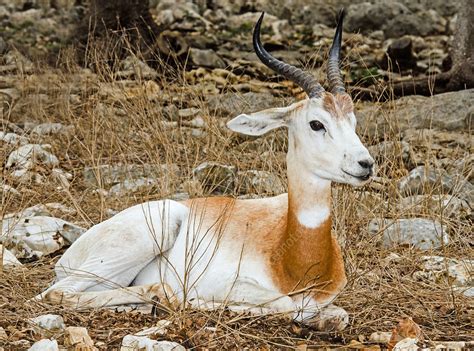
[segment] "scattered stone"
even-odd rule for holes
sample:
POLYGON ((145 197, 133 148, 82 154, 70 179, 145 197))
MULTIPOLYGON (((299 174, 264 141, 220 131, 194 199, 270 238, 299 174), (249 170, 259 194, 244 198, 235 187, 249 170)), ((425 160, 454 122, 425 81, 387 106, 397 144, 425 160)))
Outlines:
POLYGON ((1 184, 0 182, 0 196, 6 198, 9 196, 21 197, 21 193, 17 190, 11 186, 7 184, 1 184))
POLYGON ((48 339, 43 339, 34 343, 28 350, 29 351, 59 351, 59 348, 58 344, 56 340, 48 339))
POLYGON ((13 26, 18 27, 24 26, 30 24, 28 25, 32 25, 33 23, 38 21, 41 17, 43 13, 44 12, 40 9, 28 9, 30 10, 22 11, 17 11, 13 12, 10 16, 10 22, 13 26))
POLYGON ((87 329, 83 327, 71 327, 73 326, 65 328, 65 347, 74 347, 75 350, 88 351, 93 351, 97 350, 93 342, 88 333, 87 329))
POLYGON ((156 187, 160 184, 160 180, 155 178, 147 178, 141 177, 143 178, 132 179, 128 180, 128 179, 124 180, 124 181, 114 185, 109 189, 108 195, 113 196, 119 196, 140 191, 150 190, 154 187, 156 187))
POLYGON ((226 66, 225 62, 216 54, 214 50, 210 49, 203 50, 195 48, 191 48, 189 51, 189 55, 191 60, 194 65, 203 67, 214 68, 225 68, 226 66))
POLYGON ((226 193, 233 190, 236 177, 236 171, 235 167, 221 164, 216 162, 205 162, 196 167, 193 171, 193 175, 202 185, 204 190, 210 192, 222 193, 226 193))
POLYGON ((451 285, 462 287, 474 284, 474 276, 471 275, 474 270, 474 260, 461 260, 439 256, 421 256, 422 263, 421 266, 422 270, 413 273, 413 277, 420 280, 428 280, 434 282, 446 281, 451 285))
POLYGON ((278 104, 282 102, 280 101, 270 93, 260 93, 248 92, 241 95, 234 93, 221 94, 216 96, 211 96, 208 100, 209 111, 217 111, 225 115, 234 117, 239 114, 244 113, 251 113, 269 108, 278 106, 278 104))
POLYGON ((458 196, 469 203, 474 203, 474 185, 473 185, 460 176, 458 177, 450 175, 444 169, 438 169, 428 168, 424 166, 419 166, 414 169, 405 177, 399 180, 399 188, 402 194, 409 195, 414 195, 426 193, 449 193, 458 196))
POLYGON ((404 141, 384 141, 375 145, 367 147, 370 153, 377 161, 381 161, 390 157, 391 159, 396 158, 401 158, 407 166, 412 163, 412 155, 413 151, 408 143, 404 141))
POLYGON ((267 171, 249 170, 247 171, 239 171, 237 174, 239 189, 240 193, 245 194, 252 193, 263 194, 280 194, 285 192, 285 188, 283 183, 279 177, 272 173, 267 171))
POLYGON ((327 332, 334 332, 341 331, 345 329, 349 322, 349 316, 347 312, 343 308, 330 304, 322 309, 321 311, 312 323, 317 330, 327 332))
POLYGON ((51 147, 48 145, 30 144, 26 144, 13 151, 9 156, 5 167, 8 169, 14 167, 17 169, 28 170, 34 167, 34 165, 39 164, 53 168, 59 166, 59 161, 56 156, 47 151, 45 151, 51 147))
POLYGON ((164 178, 176 177, 179 173, 179 167, 175 164, 168 164, 159 165, 147 164, 123 164, 107 165, 108 164, 95 167, 85 167, 83 174, 86 185, 96 187, 108 187, 122 182, 126 180, 131 181, 143 178, 155 178, 166 177, 164 178))
POLYGON ((467 201, 458 198, 458 197, 451 195, 443 194, 441 195, 416 195, 407 197, 401 199, 397 206, 399 210, 405 213, 410 213, 421 214, 433 211, 433 210, 441 214, 446 217, 453 217, 457 218, 464 217, 469 217, 471 214, 471 209, 467 201))
MULTIPOLYGON (((180 119, 184 119, 186 120, 191 119, 195 117, 197 117, 201 110, 197 108, 187 108, 185 109, 181 109, 176 112, 178 112, 177 114, 180 119)), ((170 119, 173 120, 178 120, 176 119, 170 119)))
POLYGON ((12 266, 22 266, 21 262, 18 261, 18 260, 10 251, 3 247, 4 246, 0 244, 0 256, 2 256, 2 265, 3 267, 12 266))
POLYGON ((391 332, 375 332, 371 334, 369 338, 369 341, 377 343, 381 343, 386 344, 390 342, 392 334, 391 332))
POLYGON ((2 141, 12 145, 24 145, 28 144, 29 140, 25 137, 12 132, 10 133, 6 133, 2 131, 0 131, 0 141, 2 141))
POLYGON ((400 219, 396 220, 380 219, 374 219, 369 222, 368 229, 371 234, 376 234, 383 230, 382 245, 387 248, 402 245, 407 245, 422 250, 428 250, 438 248, 449 243, 449 238, 447 234, 440 223, 436 221, 422 218, 413 218, 411 219, 400 219))
POLYGON ((123 338, 120 351, 139 351, 143 350, 150 351, 183 351, 186 349, 176 342, 152 340, 145 336, 127 335, 123 338))
POLYGON ((158 73, 144 62, 139 59, 135 56, 129 56, 123 60, 120 65, 121 71, 117 72, 117 76, 123 78, 128 78, 135 77, 139 79, 146 80, 152 80, 158 78, 158 73))
POLYGON ((74 130, 74 126, 66 126, 61 123, 43 123, 34 127, 31 133, 43 136, 44 135, 55 135, 59 134, 64 135, 71 134, 74 130))
POLYGON ((45 329, 50 331, 55 330, 61 330, 65 329, 65 326, 64 321, 62 316, 58 315, 50 314, 45 314, 47 315, 43 315, 30 319, 29 321, 40 328, 45 329))
POLYGON ((167 327, 171 325, 171 321, 165 320, 162 320, 158 321, 156 326, 150 328, 146 328, 134 334, 136 336, 145 336, 147 337, 151 335, 157 335, 161 336, 165 335, 167 331, 167 327))
POLYGON ((396 343, 392 350, 395 351, 417 351, 420 349, 417 344, 418 340, 415 338, 405 338, 396 343))
POLYGON ((12 218, 2 220, 2 234, 0 237, 0 242, 11 248, 12 253, 18 258, 23 258, 40 257, 55 252, 64 246, 72 244, 86 229, 83 228, 58 218, 43 216, 36 216, 32 217, 12 218))
POLYGON ((2 327, 0 327, 0 341, 6 341, 8 337, 4 328, 2 327))

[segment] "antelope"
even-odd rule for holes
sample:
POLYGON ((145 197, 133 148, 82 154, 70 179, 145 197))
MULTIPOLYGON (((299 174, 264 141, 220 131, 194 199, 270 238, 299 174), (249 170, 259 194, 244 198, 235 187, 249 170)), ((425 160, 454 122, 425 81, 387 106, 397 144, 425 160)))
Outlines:
POLYGON ((345 91, 339 67, 344 11, 340 11, 328 60, 327 75, 330 91, 326 91, 309 73, 274 58, 265 50, 260 40, 260 30, 264 12, 257 22, 253 34, 253 45, 258 58, 267 66, 302 88, 308 97, 287 107, 273 108, 250 114, 242 114, 226 123, 232 131, 253 136, 260 136, 277 128, 286 127, 288 131, 287 171, 288 193, 272 197, 245 200, 226 197, 199 198, 182 201, 162 200, 143 203, 126 209, 109 219, 90 228, 67 250, 55 266, 56 282, 35 299, 81 308, 139 303, 151 297, 168 298, 177 303, 205 309, 225 306, 232 310, 245 311, 256 314, 280 313, 297 321, 338 330, 348 324, 348 313, 343 309, 331 304, 347 283, 341 247, 331 233, 331 182, 361 186, 369 181, 373 173, 374 161, 355 132, 356 122, 351 98, 345 91))

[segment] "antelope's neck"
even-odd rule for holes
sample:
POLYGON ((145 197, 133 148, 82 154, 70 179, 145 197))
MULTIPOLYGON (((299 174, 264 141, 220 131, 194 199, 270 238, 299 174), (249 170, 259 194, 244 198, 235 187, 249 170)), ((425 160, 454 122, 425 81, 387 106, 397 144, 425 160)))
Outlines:
POLYGON ((285 293, 302 289, 314 285, 313 296, 318 300, 324 300, 333 295, 345 282, 344 267, 339 246, 331 234, 331 182, 314 176, 297 167, 292 166, 290 159, 288 165, 288 207, 287 228, 280 241, 279 251, 281 258, 274 263, 279 267, 279 284, 285 293))

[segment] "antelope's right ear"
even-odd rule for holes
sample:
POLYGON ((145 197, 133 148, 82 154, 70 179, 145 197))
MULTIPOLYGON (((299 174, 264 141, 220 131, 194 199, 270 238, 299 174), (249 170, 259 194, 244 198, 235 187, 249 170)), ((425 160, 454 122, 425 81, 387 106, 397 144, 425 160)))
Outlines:
POLYGON ((250 114, 241 114, 228 122, 227 127, 233 131, 247 135, 256 136, 260 136, 271 130, 281 127, 287 126, 287 123, 292 112, 301 105, 301 102, 297 102, 287 107, 279 108, 273 108, 250 114))

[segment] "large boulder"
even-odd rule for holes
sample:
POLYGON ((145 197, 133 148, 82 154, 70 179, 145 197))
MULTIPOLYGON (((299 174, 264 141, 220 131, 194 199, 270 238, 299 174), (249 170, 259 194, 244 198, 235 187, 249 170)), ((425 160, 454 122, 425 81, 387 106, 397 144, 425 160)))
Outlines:
POLYGON ((474 89, 459 91, 435 95, 431 97, 417 96, 407 96, 386 104, 369 104, 359 109, 356 113, 358 120, 358 129, 361 133, 373 138, 377 138, 382 136, 386 133, 393 133, 394 129, 402 132, 409 129, 428 129, 432 128, 450 131, 458 131, 462 132, 467 131, 471 123, 472 116, 471 107, 474 103, 474 89))
POLYGON ((375 234, 382 232, 382 246, 388 248, 399 246, 399 245, 413 247, 422 250, 426 250, 435 249, 449 243, 449 238, 442 225, 438 222, 433 220, 421 218, 412 218, 408 219, 400 219, 396 220, 382 219, 374 219, 369 222, 368 228, 370 233, 375 234))

